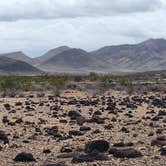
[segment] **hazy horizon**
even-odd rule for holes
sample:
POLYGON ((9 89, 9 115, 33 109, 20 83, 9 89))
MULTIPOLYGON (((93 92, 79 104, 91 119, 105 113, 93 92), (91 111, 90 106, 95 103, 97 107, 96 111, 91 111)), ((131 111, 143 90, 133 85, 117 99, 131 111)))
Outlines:
POLYGON ((72 47, 68 45, 62 45, 56 46, 53 48, 47 49, 43 49, 45 50, 40 52, 42 53, 35 56, 35 54, 32 55, 25 51, 21 50, 10 51, 10 52, 8 51, 4 52, 0 52, 0 54, 5 54, 17 52, 22 52, 29 57, 34 58, 42 56, 49 51, 53 49, 60 48, 58 47, 66 46, 70 48, 82 49, 88 52, 96 51, 97 50, 103 47, 110 46, 127 45, 126 44, 132 45, 133 44, 138 44, 146 41, 152 39, 162 39, 166 40, 165 38, 146 38, 148 39, 139 42, 131 43, 127 43, 113 44, 108 45, 100 46, 99 47, 92 50, 88 50, 87 48, 87 50, 83 48, 76 47, 72 47))

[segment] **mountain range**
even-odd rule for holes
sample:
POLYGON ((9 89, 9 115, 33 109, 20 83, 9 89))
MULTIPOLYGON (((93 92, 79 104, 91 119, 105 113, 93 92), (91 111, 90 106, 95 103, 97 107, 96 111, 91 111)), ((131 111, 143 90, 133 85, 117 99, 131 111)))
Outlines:
POLYGON ((0 54, 0 72, 3 73, 38 73, 43 71, 47 72, 56 73, 85 73, 90 72, 113 73, 136 72, 141 72, 159 70, 166 70, 166 39, 150 39, 143 42, 136 44, 129 44, 110 46, 106 46, 92 52, 88 52, 79 48, 71 48, 67 46, 63 46, 53 49, 52 49, 40 57, 34 58, 27 57, 22 51, 10 53, 0 54))
POLYGON ((31 65, 30 64, 23 61, 13 59, 8 57, 2 56, 0 56, 0 74, 29 74, 27 75, 37 74, 41 73, 41 71, 35 67, 31 65))

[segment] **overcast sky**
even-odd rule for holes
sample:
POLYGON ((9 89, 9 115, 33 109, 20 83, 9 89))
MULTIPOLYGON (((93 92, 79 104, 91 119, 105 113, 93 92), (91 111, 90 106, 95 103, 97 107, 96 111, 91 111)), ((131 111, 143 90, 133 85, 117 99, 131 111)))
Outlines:
POLYGON ((48 50, 63 45, 67 45, 71 47, 78 47, 87 50, 94 50, 106 45, 112 45, 128 43, 135 43, 140 42, 149 38, 166 38, 166 0, 5 0, 0 0, 0 53, 23 50, 27 54, 32 57, 41 55, 48 50))

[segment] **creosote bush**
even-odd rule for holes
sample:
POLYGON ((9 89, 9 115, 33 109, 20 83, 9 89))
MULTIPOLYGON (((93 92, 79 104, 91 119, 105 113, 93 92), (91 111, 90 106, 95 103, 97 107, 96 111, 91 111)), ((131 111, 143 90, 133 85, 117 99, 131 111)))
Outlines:
POLYGON ((91 90, 95 89, 97 93, 98 92, 104 92, 110 89, 119 90, 123 90, 130 94, 136 92, 159 91, 160 91, 161 88, 164 92, 166 91, 165 87, 165 83, 161 82, 166 78, 166 74, 161 74, 160 76, 152 73, 137 74, 123 75, 125 76, 106 74, 99 74, 91 72, 89 75, 64 75, 66 74, 60 75, 51 75, 45 74, 37 76, 0 76, 0 89, 1 95, 3 92, 3 96, 15 96, 18 92, 23 91, 31 91, 29 90, 41 92, 48 90, 52 90, 55 96, 58 96, 61 90, 65 88, 70 87, 70 89, 85 90, 91 90))

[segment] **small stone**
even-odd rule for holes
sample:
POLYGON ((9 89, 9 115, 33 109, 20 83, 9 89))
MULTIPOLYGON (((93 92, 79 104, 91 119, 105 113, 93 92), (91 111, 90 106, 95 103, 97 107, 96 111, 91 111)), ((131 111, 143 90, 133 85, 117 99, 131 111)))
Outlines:
POLYGON ((10 123, 9 122, 8 117, 7 116, 3 116, 2 121, 4 124, 10 123))
POLYGON ((68 153, 72 152, 72 148, 71 148, 67 146, 63 146, 60 151, 62 153, 68 153))
POLYGON ((44 148, 43 153, 47 154, 51 153, 51 150, 49 149, 45 149, 44 148))
POLYGON ((109 152, 111 155, 112 153, 114 157, 119 158, 133 158, 142 157, 142 156, 141 152, 138 151, 133 148, 121 148, 123 149, 119 148, 111 148, 109 152))
POLYGON ((166 148, 161 148, 160 151, 160 155, 162 156, 166 156, 166 148))
POLYGON ((36 162, 36 161, 32 154, 31 153, 27 153, 23 152, 18 154, 17 154, 15 158, 14 157, 14 161, 19 162, 36 162))
POLYGON ((9 142, 9 140, 7 134, 4 132, 6 131, 0 130, 0 140, 4 141, 4 144, 8 144, 9 142))
POLYGON ((94 140, 96 141, 92 141, 86 144, 85 147, 85 153, 102 152, 100 153, 108 151, 109 147, 109 143, 105 140, 94 140))
POLYGON ((87 131, 91 130, 91 128, 86 126, 81 126, 80 129, 80 131, 87 131))
POLYGON ((160 146, 166 146, 166 137, 165 136, 161 136, 159 137, 158 137, 154 140, 151 141, 151 146, 155 146, 153 145, 160 146))
POLYGON ((75 111, 73 110, 68 112, 68 116, 73 120, 74 120, 78 117, 81 116, 81 115, 79 111, 75 111))
POLYGON ((69 130, 69 135, 77 136, 81 136, 85 134, 81 131, 73 130, 71 130, 70 132, 69 130))

